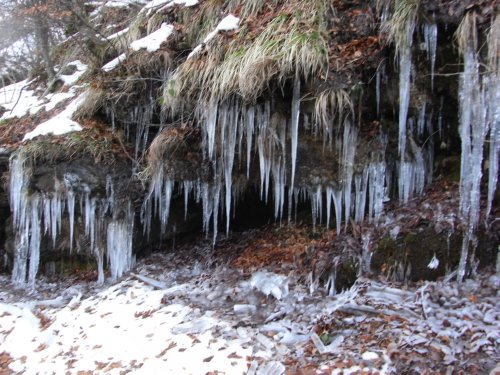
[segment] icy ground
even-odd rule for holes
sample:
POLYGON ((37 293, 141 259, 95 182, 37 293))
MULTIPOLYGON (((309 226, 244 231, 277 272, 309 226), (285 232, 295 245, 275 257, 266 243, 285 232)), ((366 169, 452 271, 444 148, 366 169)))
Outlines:
POLYGON ((498 292, 500 277, 491 274, 463 284, 436 282, 404 287, 361 278, 350 290, 335 296, 327 296, 320 288, 311 294, 309 285, 292 272, 280 275, 264 270, 242 270, 221 265, 211 266, 197 254, 180 259, 178 254, 154 255, 140 262, 133 271, 116 282, 102 286, 69 278, 56 282, 40 281, 35 293, 13 288, 7 276, 0 277, 0 373, 49 374, 112 374, 131 373, 154 374, 299 374, 454 373, 461 370, 469 374, 487 374, 500 363, 500 308, 498 292))

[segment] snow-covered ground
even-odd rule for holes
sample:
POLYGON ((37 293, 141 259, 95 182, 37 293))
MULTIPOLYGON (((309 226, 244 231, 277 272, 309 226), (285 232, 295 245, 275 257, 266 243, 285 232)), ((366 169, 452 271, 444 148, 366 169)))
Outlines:
POLYGON ((195 261, 180 264, 176 254, 153 256, 139 263, 135 270, 115 283, 100 287, 93 283, 75 283, 68 279, 52 283, 42 280, 35 291, 15 290, 4 275, 0 281, 0 371, 26 374, 79 373, 119 374, 123 372, 150 374, 154 373, 171 374, 282 374, 286 371, 301 373, 402 373, 462 370, 467 372, 487 373, 499 363, 500 315, 498 292, 500 277, 493 275, 459 285, 442 282, 426 283, 409 289, 361 278, 349 291, 330 297, 319 289, 310 295, 309 287, 292 274, 279 275, 264 270, 248 273, 238 269, 220 266, 211 268, 195 261))

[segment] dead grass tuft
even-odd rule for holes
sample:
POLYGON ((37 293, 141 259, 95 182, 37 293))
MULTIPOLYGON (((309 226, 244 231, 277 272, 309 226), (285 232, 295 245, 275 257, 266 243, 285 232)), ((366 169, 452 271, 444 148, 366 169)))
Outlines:
POLYGON ((319 76, 326 76, 328 69, 328 54, 324 34, 326 1, 317 0, 312 4, 294 3, 295 8, 291 7, 275 16, 258 34, 249 29, 248 25, 243 24, 230 41, 222 35, 210 41, 204 51, 188 59, 178 67, 165 87, 164 94, 166 108, 175 111, 180 105, 180 101, 195 100, 201 103, 212 102, 221 102, 236 94, 248 102, 254 102, 273 82, 282 85, 297 73, 306 81, 319 76))
MULTIPOLYGON (((394 43, 396 52, 396 56, 399 56, 401 50, 408 46, 408 42, 411 41, 414 29, 417 22, 420 0, 392 0, 392 4, 393 12, 387 19, 383 19, 380 29, 390 43, 394 43)), ((378 0, 377 4, 380 11, 386 11, 390 9, 391 1, 389 0, 378 0)))
POLYGON ((323 134, 325 139, 333 140, 334 128, 335 120, 338 120, 339 128, 341 124, 343 124, 346 116, 354 114, 354 107, 350 95, 343 89, 337 90, 330 88, 319 93, 316 99, 314 108, 313 119, 317 126, 319 125, 319 129, 323 134))

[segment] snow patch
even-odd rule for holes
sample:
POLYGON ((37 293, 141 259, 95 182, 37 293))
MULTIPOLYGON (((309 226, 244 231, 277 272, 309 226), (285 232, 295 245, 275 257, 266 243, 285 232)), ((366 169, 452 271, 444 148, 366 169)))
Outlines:
POLYGON ((76 67, 76 71, 72 74, 64 75, 66 74, 60 74, 59 77, 65 84, 69 86, 73 86, 87 70, 89 66, 83 63, 79 60, 75 60, 67 64, 67 66, 72 66, 76 67))
POLYGON ((204 40, 204 43, 206 43, 210 40, 220 31, 228 31, 235 30, 239 27, 239 23, 240 19, 230 14, 223 19, 212 32, 210 32, 204 40))
POLYGON ((76 131, 81 131, 82 127, 76 122, 71 119, 73 115, 85 98, 86 94, 84 93, 68 105, 66 109, 56 116, 45 122, 38 125, 35 129, 24 136, 23 141, 30 140, 38 136, 51 134, 56 135, 60 135, 76 131))
POLYGON ((365 361, 374 361, 379 359, 379 355, 377 353, 369 351, 362 353, 362 359, 365 361))
POLYGON ((126 27, 126 28, 108 36, 107 38, 106 36, 106 40, 110 41, 111 40, 115 39, 124 35, 129 31, 129 27, 126 27))
POLYGON ((24 116, 29 113, 35 114, 41 108, 38 97, 35 95, 35 91, 29 89, 30 81, 26 80, 4 87, 0 89, 0 106, 7 110, 0 119, 4 120, 17 117, 19 118, 24 116))
POLYGON ((207 35, 204 40, 202 44, 196 46, 188 56, 188 59, 194 55, 196 55, 202 49, 204 44, 205 44, 215 37, 220 31, 229 31, 238 29, 240 20, 239 18, 230 14, 226 17, 221 21, 220 21, 216 28, 207 35))
POLYGON ((131 43, 130 47, 135 51, 139 51, 141 49, 147 49, 148 52, 154 52, 158 50, 163 42, 165 42, 172 33, 174 29, 172 25, 170 25, 163 23, 159 29, 145 37, 137 40, 131 43))
POLYGON ((102 67, 102 70, 106 72, 108 72, 114 69, 119 66, 122 62, 126 60, 126 55, 127 54, 123 53, 117 57, 106 64, 102 67))

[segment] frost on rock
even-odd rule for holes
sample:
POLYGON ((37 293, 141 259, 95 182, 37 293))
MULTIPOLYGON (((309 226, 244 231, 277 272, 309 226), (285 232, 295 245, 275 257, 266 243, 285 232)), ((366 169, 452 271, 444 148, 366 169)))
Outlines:
POLYGON ((257 289, 267 296, 271 295, 279 300, 287 296, 289 292, 288 283, 288 279, 284 276, 272 273, 265 271, 260 271, 253 274, 251 278, 249 283, 251 287, 257 289))

